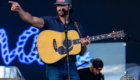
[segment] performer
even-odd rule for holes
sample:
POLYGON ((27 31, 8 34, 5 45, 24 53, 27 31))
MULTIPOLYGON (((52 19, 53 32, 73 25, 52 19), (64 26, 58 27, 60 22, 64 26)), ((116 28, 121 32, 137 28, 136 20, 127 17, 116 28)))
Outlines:
POLYGON ((100 71, 103 69, 103 65, 104 65, 102 61, 103 60, 97 59, 93 59, 91 60, 92 66, 89 68, 87 68, 78 70, 80 78, 80 80, 104 80, 104 77, 100 71))
MULTIPOLYGON (((76 30, 76 29, 72 21, 73 20, 69 18, 70 13, 72 13, 72 9, 71 0, 56 0, 56 1, 55 5, 56 4, 58 16, 46 16, 39 18, 41 17, 37 17, 33 16, 29 13, 23 10, 20 5, 16 2, 10 1, 8 2, 12 4, 11 10, 14 11, 18 12, 18 13, 22 19, 24 21, 28 23, 37 28, 43 28, 49 30, 57 31, 60 32, 64 32, 64 25, 65 21, 64 18, 64 14, 61 10, 61 9, 63 6, 68 13, 66 16, 66 22, 68 30, 68 31, 71 30, 76 30)), ((66 80, 68 79, 67 60, 65 56, 64 58, 60 60, 53 64, 46 64, 47 68, 46 66, 46 74, 47 80, 66 80)), ((69 56, 70 58, 70 79, 73 80, 80 80, 79 76, 75 62, 76 62, 76 55, 72 55, 74 56, 69 56)), ((86 52, 87 48, 85 47, 91 42, 88 40, 86 40, 82 38, 80 41, 81 41, 81 52, 78 54, 82 55, 86 52)), ((81 33, 83 36, 83 31, 82 27, 80 23, 78 23, 80 27, 81 33)))

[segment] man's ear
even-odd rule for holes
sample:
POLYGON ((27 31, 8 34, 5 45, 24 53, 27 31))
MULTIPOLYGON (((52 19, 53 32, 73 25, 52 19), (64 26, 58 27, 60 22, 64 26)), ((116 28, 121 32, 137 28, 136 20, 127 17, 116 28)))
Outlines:
POLYGON ((69 5, 69 9, 72 9, 72 5, 69 5))

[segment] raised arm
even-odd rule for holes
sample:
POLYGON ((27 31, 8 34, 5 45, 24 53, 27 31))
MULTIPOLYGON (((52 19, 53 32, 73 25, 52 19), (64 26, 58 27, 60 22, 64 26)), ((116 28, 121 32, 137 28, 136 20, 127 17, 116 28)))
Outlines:
POLYGON ((12 4, 11 10, 17 12, 18 12, 18 13, 24 22, 25 21, 27 23, 28 23, 37 28, 42 28, 43 27, 45 22, 44 21, 42 18, 37 17, 33 16, 29 13, 23 10, 20 5, 16 2, 12 1, 7 1, 12 4))

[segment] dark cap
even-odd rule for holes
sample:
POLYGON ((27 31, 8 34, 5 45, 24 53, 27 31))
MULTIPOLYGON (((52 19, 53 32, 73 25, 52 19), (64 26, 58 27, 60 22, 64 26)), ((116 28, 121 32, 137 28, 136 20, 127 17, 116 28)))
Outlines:
POLYGON ((97 69, 101 67, 102 69, 104 65, 101 59, 97 58, 98 59, 92 59, 91 62, 93 66, 93 67, 97 69))
POLYGON ((71 4, 71 0, 56 0, 56 3, 53 4, 59 4, 66 5, 71 4))

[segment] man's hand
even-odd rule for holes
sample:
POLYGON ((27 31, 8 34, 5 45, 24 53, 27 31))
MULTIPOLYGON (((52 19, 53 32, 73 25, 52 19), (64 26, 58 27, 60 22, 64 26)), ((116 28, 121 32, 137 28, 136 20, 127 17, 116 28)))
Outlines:
MULTIPOLYGON (((90 42, 90 41, 86 39, 86 41, 84 38, 80 38, 82 39, 80 40, 82 44, 82 47, 86 47, 90 42)), ((88 35, 87 38, 89 37, 88 35)))
POLYGON ((20 5, 16 2, 12 1, 9 1, 7 2, 12 4, 11 9, 13 11, 17 11, 17 12, 21 9, 20 5))

